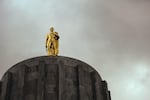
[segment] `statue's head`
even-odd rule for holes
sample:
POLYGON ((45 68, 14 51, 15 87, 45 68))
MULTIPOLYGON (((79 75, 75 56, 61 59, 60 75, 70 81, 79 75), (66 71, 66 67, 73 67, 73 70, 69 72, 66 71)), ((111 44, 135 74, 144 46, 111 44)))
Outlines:
POLYGON ((50 31, 53 32, 54 30, 54 28, 52 27, 50 27, 50 31))

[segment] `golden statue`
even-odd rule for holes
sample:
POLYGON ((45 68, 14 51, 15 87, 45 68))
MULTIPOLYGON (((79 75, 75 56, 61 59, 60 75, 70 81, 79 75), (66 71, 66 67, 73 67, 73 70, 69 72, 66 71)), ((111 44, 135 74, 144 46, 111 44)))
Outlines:
POLYGON ((55 32, 53 27, 50 27, 50 32, 48 32, 46 39, 46 48, 48 56, 52 56, 50 55, 54 56, 57 56, 59 51, 58 49, 59 43, 59 37, 57 32, 55 32))

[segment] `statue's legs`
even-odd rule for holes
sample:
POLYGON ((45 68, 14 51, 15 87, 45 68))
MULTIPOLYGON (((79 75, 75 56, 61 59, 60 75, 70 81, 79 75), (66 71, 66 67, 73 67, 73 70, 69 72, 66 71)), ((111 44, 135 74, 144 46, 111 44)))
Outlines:
POLYGON ((47 52, 49 56, 52 55, 56 55, 54 53, 54 49, 52 48, 48 48, 47 52))
POLYGON ((52 55, 57 56, 58 54, 58 41, 52 41, 54 42, 50 42, 47 46, 47 52, 49 56, 52 55))
POLYGON ((58 41, 54 41, 56 42, 53 42, 54 48, 54 55, 58 55, 58 41))
POLYGON ((50 51, 50 49, 49 47, 47 51, 48 55, 48 56, 52 55, 50 51))
POLYGON ((47 46, 47 52, 48 56, 53 55, 54 55, 54 47, 52 42, 49 42, 47 46))

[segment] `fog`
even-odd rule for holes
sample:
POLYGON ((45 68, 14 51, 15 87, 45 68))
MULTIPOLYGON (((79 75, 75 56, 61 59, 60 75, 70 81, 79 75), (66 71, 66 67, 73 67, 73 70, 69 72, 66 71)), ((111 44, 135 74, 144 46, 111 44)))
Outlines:
POLYGON ((9 68, 15 64, 23 60, 34 57, 46 55, 45 44, 45 38, 50 26, 54 26, 55 30, 59 33, 60 37, 60 53, 59 55, 71 57, 81 60, 89 64, 95 68, 99 72, 103 79, 107 81, 109 89, 111 93, 112 100, 149 100, 150 98, 148 89, 150 86, 150 79, 147 77, 150 76, 150 45, 149 47, 150 39, 150 0, 92 0, 94 1, 86 0, 20 0, 0 0, 0 77, 2 77, 4 73, 9 68))

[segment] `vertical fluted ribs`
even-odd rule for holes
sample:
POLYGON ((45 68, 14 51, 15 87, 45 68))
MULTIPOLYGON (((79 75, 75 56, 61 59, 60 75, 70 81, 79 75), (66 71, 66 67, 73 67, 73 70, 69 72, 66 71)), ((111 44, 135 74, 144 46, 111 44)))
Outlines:
POLYGON ((58 64, 48 64, 50 65, 46 65, 46 70, 45 85, 45 100, 58 100, 58 94, 57 87, 58 83, 57 85, 58 77, 58 71, 57 73, 58 69, 58 64))
POLYGON ((38 68, 39 76, 37 82, 37 100, 45 100, 44 95, 44 91, 45 77, 45 62, 44 61, 40 61, 39 64, 38 68))
POLYGON ((39 75, 37 71, 37 66, 32 66, 34 67, 28 66, 25 67, 25 71, 24 80, 25 78, 24 82, 24 86, 23 90, 24 94, 24 99, 27 100, 36 100, 37 98, 37 80, 39 79, 37 79, 39 75))
POLYGON ((110 91, 108 91, 107 84, 106 82, 102 80, 98 73, 92 68, 88 65, 84 63, 81 61, 70 58, 65 57, 53 56, 48 56, 44 57, 40 57, 32 59, 27 60, 20 63, 19 63, 8 70, 0 82, 0 100, 111 100, 110 95, 110 91))
POLYGON ((61 77, 60 81, 61 81, 60 85, 61 83, 61 87, 59 87, 61 90, 61 95, 60 93, 61 97, 61 100, 77 100, 78 95, 77 97, 77 89, 78 91, 77 87, 78 89, 77 84, 77 77, 76 76, 77 72, 76 74, 77 71, 75 66, 73 67, 66 65, 62 64, 61 67, 58 67, 62 69, 60 70, 61 72, 60 79, 61 77))

